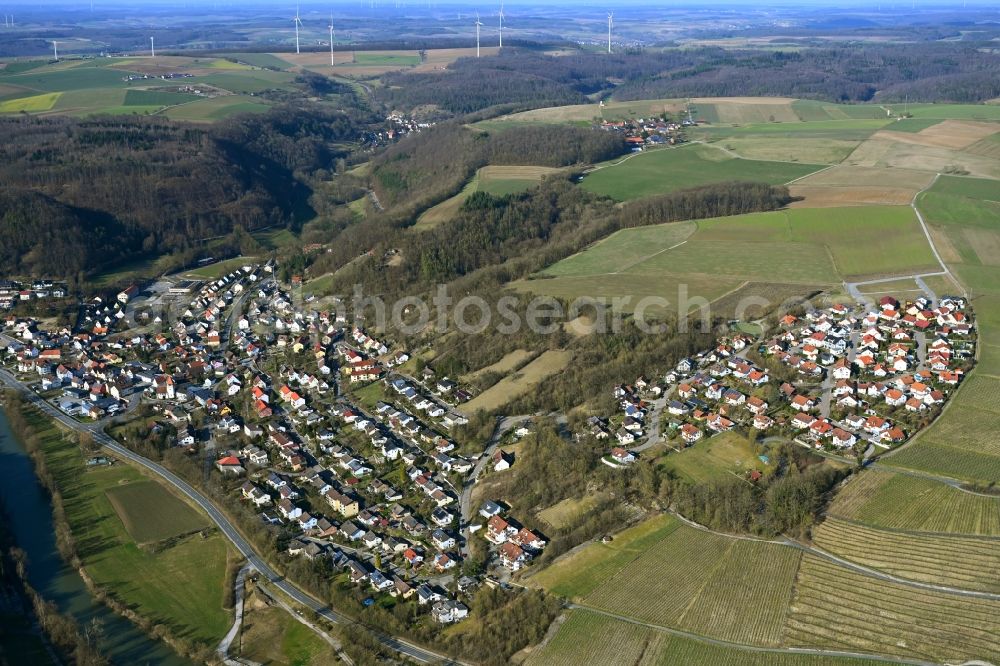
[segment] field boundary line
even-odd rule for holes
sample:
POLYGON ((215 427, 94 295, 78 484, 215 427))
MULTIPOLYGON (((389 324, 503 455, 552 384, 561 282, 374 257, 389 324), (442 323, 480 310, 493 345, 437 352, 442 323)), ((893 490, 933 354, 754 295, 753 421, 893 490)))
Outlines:
POLYGON ((734 535, 716 531, 685 518, 675 513, 685 524, 703 531, 732 539, 746 540, 778 545, 797 549, 829 561, 843 568, 849 569, 870 578, 906 586, 935 591, 958 596, 982 598, 996 601, 1000 601, 1000 594, 959 588, 922 582, 904 578, 854 562, 817 547, 805 544, 786 536, 779 540, 771 540, 743 535, 734 535))
POLYGON ((917 666, 939 666, 937 662, 932 662, 885 655, 813 648, 791 647, 768 647, 739 643, 722 639, 718 639, 671 627, 650 623, 580 603, 569 603, 566 608, 597 614, 634 625, 720 647, 753 652, 775 654, 782 653, 867 659, 872 661, 917 666))
POLYGON ((839 164, 832 164, 818 170, 791 180, 785 183, 786 186, 791 185, 806 178, 816 175, 833 168, 839 164))
MULTIPOLYGON (((973 534, 967 533, 925 531, 875 525, 853 518, 844 517, 836 514, 825 513, 824 515, 829 519, 877 531, 916 537, 937 538, 949 538, 979 540, 988 542, 995 541, 1000 541, 1000 535, 973 534)), ((1000 500, 1000 495, 994 498, 1000 500)))

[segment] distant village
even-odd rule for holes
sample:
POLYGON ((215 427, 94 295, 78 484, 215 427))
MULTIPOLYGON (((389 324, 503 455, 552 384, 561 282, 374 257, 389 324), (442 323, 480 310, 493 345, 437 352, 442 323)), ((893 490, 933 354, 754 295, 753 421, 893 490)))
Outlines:
POLYGON ((690 116, 678 121, 668 120, 665 113, 663 117, 629 119, 623 120, 602 120, 596 125, 601 130, 621 134, 626 145, 634 152, 641 152, 644 147, 664 145, 677 145, 685 141, 683 130, 687 127, 698 124, 690 116))

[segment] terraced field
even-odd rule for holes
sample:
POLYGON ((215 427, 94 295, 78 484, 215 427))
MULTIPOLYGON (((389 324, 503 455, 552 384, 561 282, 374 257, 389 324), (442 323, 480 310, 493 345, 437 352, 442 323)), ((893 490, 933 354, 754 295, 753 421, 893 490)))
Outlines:
MULTIPOLYGON (((531 657, 527 663, 540 666, 576 666, 584 661, 599 664, 623 663, 632 664, 643 663, 643 656, 649 645, 658 635, 652 630, 638 625, 622 622, 584 611, 573 611, 545 649, 531 657)), ((656 663, 652 660, 645 663, 656 663)))
POLYGON ((941 593, 873 579, 853 572, 811 555, 804 555, 784 631, 784 639, 789 645, 866 652, 949 662, 976 659, 997 660, 1000 656, 1000 602, 941 593))
POLYGON ((680 522, 668 515, 660 515, 620 532, 609 544, 594 542, 566 557, 561 558, 553 565, 536 573, 528 579, 530 585, 543 588, 555 594, 571 599, 581 600, 637 558, 668 536, 680 526, 680 522))
POLYGON ((893 529, 973 535, 1000 536, 1000 497, 989 497, 968 493, 937 481, 876 469, 869 469, 851 479, 837 495, 827 514, 832 516, 858 521, 872 526, 893 529))
POLYGON ((637 666, 671 666, 676 665, 721 666, 867 666, 877 663, 868 659, 770 651, 753 651, 715 645, 633 624, 582 609, 570 610, 558 633, 542 648, 532 652, 525 663, 529 666, 576 666, 583 663, 604 664, 633 664, 637 666))
POLYGON ((752 645, 776 646, 780 643, 782 626, 800 556, 799 551, 784 546, 755 541, 739 540, 705 532, 682 525, 583 598, 587 605, 652 623, 676 627, 696 633, 752 645))
POLYGON ((1000 591, 1000 540, 952 536, 928 533, 908 533, 875 529, 835 519, 828 519, 813 531, 813 541, 820 548, 851 561, 910 580, 965 589, 996 593, 1000 591))

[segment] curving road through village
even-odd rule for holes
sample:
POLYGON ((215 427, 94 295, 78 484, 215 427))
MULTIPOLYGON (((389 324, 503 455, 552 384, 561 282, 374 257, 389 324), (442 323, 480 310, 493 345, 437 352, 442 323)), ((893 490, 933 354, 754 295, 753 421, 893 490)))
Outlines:
MULTIPOLYGON (((118 456, 142 467, 162 478, 195 503, 207 514, 246 561, 273 585, 296 602, 308 608, 327 621, 337 624, 349 624, 355 622, 351 618, 318 601, 285 579, 263 558, 230 521, 211 501, 191 485, 163 466, 125 448, 104 432, 99 424, 83 424, 61 412, 36 394, 26 385, 6 370, 0 370, 0 379, 4 384, 21 392, 27 400, 67 428, 92 434, 94 440, 118 456)), ((449 658, 398 638, 386 635, 378 635, 380 642, 385 646, 412 660, 422 663, 453 663, 449 658)))

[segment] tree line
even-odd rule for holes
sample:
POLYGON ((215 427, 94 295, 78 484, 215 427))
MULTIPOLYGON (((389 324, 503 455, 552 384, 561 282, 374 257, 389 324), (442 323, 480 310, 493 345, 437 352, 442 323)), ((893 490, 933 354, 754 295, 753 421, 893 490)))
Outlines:
POLYGON ((389 106, 409 108, 432 104, 458 115, 503 106, 527 108, 586 103, 589 95, 613 95, 619 100, 722 96, 790 96, 838 102, 890 102, 908 99, 932 102, 980 102, 997 97, 999 84, 993 74, 1000 65, 1000 54, 973 40, 935 41, 928 39, 915 48, 912 44, 866 44, 830 47, 810 44, 811 48, 780 50, 701 48, 642 50, 612 54, 583 52, 552 57, 532 48, 505 48, 498 58, 460 58, 444 72, 420 73, 399 72, 386 75, 387 85, 378 91, 378 99, 389 106))

